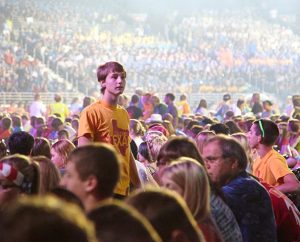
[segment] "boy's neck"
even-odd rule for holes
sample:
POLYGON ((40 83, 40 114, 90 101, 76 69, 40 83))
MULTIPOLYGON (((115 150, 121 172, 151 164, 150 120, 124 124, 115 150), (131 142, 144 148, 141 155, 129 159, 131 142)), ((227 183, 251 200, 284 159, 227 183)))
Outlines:
POLYGON ((114 106, 117 105, 118 101, 118 96, 112 95, 108 93, 105 92, 103 95, 102 100, 109 104, 110 105, 114 106))

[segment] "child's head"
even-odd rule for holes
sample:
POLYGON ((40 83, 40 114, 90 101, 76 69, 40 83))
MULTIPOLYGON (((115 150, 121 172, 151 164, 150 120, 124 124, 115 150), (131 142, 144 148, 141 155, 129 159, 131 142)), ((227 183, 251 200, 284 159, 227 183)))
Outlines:
POLYGON ((110 73, 117 73, 121 74, 124 79, 126 78, 126 72, 124 68, 120 63, 111 61, 113 62, 108 62, 104 64, 99 66, 97 70, 97 78, 99 83, 101 83, 101 93, 104 94, 106 88, 103 84, 110 73))

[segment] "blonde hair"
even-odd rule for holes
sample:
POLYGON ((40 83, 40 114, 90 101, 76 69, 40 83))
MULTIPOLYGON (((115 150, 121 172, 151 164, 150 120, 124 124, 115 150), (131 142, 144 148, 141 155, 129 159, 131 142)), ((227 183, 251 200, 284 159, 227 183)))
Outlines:
POLYGON ((200 154, 202 154, 204 146, 204 145, 208 139, 209 139, 214 136, 215 136, 215 133, 212 131, 200 131, 202 132, 198 133, 195 139, 196 141, 196 145, 198 150, 200 154))
POLYGON ((130 119, 130 131, 132 131, 133 135, 136 136, 144 136, 145 132, 145 130, 143 126, 139 120, 135 119, 130 119))
POLYGON ((161 178, 166 177, 177 186, 181 188, 182 192, 182 196, 194 217, 199 223, 207 219, 210 215, 210 190, 209 181, 206 172, 205 168, 196 160, 188 157, 180 157, 179 159, 175 160, 168 166, 163 169, 161 173, 161 178))
POLYGON ((61 178, 60 172, 59 171, 54 164, 55 163, 52 163, 50 159, 44 156, 35 156, 37 157, 33 157, 33 160, 37 162, 39 164, 40 168, 41 178, 41 182, 40 193, 43 194, 44 194, 50 191, 58 186, 61 178))
POLYGON ((52 149, 56 151, 60 156, 62 160, 64 165, 66 165, 68 158, 69 154, 76 148, 74 144, 70 141, 66 139, 62 140, 60 140, 56 142, 52 145, 52 149))
POLYGON ((246 134, 242 133, 236 133, 231 135, 234 139, 238 141, 244 149, 246 153, 248 159, 248 163, 247 170, 249 167, 250 171, 252 170, 253 162, 255 161, 253 161, 251 148, 248 142, 246 134))

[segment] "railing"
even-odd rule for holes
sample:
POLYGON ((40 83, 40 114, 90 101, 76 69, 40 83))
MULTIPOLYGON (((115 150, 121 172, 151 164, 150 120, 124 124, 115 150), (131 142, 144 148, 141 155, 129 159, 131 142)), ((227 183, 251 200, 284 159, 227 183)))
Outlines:
MULTIPOLYGON (((4 105, 17 104, 21 102, 26 103, 28 103, 34 100, 35 93, 31 92, 3 92, 1 93, 0 94, 0 105, 4 105)), ((83 98, 83 94, 76 92, 60 92, 58 93, 62 96, 63 100, 66 104, 70 104, 73 99, 73 98, 77 97, 79 98, 83 98)), ((41 99, 45 104, 49 104, 54 102, 54 97, 56 93, 46 92, 45 92, 38 93, 41 95, 41 99)))

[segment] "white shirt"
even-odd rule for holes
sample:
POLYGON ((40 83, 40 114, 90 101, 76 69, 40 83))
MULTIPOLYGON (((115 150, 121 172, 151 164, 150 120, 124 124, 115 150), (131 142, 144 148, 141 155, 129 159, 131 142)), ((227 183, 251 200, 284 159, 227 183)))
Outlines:
POLYGON ((46 112, 46 106, 40 101, 33 101, 30 106, 29 109, 30 117, 34 116, 39 117, 44 116, 46 112))

